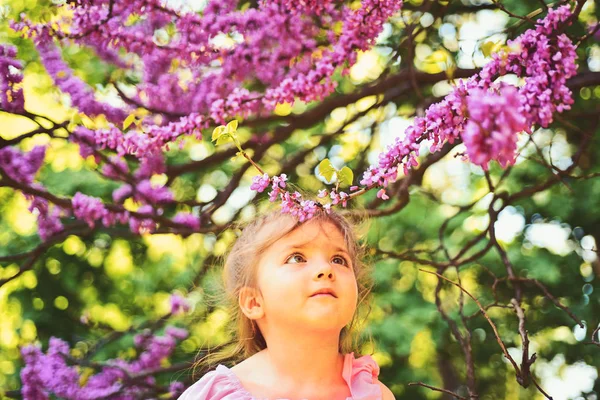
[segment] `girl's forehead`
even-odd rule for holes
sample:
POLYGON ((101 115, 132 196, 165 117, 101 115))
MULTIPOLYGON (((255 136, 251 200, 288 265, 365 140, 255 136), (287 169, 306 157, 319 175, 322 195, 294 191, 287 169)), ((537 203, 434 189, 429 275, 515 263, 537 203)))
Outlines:
POLYGON ((301 225, 277 241, 281 246, 297 246, 321 244, 331 243, 335 243, 345 248, 345 241, 344 236, 336 225, 327 221, 310 221, 301 225), (326 243, 319 243, 321 238, 327 241, 326 243))

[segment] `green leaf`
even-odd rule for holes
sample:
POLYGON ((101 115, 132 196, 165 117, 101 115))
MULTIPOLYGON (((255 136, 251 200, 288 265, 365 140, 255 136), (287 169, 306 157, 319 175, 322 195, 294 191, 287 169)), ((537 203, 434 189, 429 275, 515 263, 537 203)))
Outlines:
POLYGON ((224 132, 225 130, 225 126, 218 126, 213 130, 212 137, 212 141, 214 141, 218 139, 224 132))
POLYGON ((487 41, 480 46, 482 52, 485 57, 489 57, 494 52, 498 51, 502 44, 491 41, 487 41))
POLYGON ((329 159, 328 160, 327 158, 320 162, 320 163, 317 170, 319 174, 325 178, 328 182, 332 181, 333 176, 336 172, 336 170, 329 159))
POLYGON ((344 185, 348 186, 352 185, 353 179, 353 172, 349 167, 345 166, 338 173, 338 180, 340 184, 340 185, 344 185))
POLYGON ((123 130, 126 130, 135 120, 135 115, 133 114, 131 114, 124 120, 123 125, 123 130))
POLYGON ((232 120, 226 125, 225 130, 227 133, 232 134, 236 132, 237 130, 238 125, 238 121, 236 120, 232 120))
POLYGON ((222 133, 216 140, 216 145, 219 146, 229 142, 232 141, 232 137, 227 133, 222 133))

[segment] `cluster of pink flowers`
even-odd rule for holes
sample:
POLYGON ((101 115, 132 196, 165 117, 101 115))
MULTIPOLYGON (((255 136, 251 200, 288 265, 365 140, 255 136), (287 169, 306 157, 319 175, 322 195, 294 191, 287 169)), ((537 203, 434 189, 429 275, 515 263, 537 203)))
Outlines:
MULTIPOLYGON (((237 0, 210 1, 200 15, 171 9, 159 0, 137 0, 124 3, 68 3, 72 13, 66 13, 61 22, 34 24, 23 15, 20 21, 11 23, 13 28, 34 39, 44 66, 62 91, 69 94, 75 107, 89 116, 104 114, 114 125, 107 129, 93 130, 78 126, 69 139, 78 143, 82 157, 93 155, 100 164, 99 149, 117 153, 102 168, 102 173, 109 178, 124 181, 130 170, 123 157, 131 154, 140 160, 140 166, 131 178, 113 193, 113 200, 120 204, 129 196, 143 203, 138 214, 147 214, 149 218, 131 217, 126 212, 116 213, 108 210, 101 201, 78 194, 73 200, 75 218, 84 219, 92 228, 100 221, 106 226, 127 219, 134 232, 154 231, 156 223, 151 217, 157 213, 149 206, 173 201, 168 188, 154 188, 146 181, 154 174, 164 172, 164 149, 183 135, 200 133, 212 121, 221 122, 233 115, 246 116, 270 112, 278 103, 300 99, 307 101, 321 99, 336 89, 331 75, 339 68, 351 66, 356 60, 356 52, 370 47, 391 15, 400 9, 402 0, 367 0, 356 10, 330 1, 318 2, 260 1, 257 8, 239 11, 237 0), (127 114, 125 110, 96 101, 93 91, 82 82, 65 63, 56 44, 72 40, 94 47, 98 56, 123 68, 136 69, 135 64, 123 62, 116 51, 121 48, 140 57, 143 67, 138 93, 126 101, 141 104, 161 115, 163 121, 158 123, 150 116, 143 121, 143 129, 132 127, 124 134, 119 127, 127 114), (212 40, 219 35, 237 35, 243 38, 232 47, 217 47, 212 40), (319 56, 314 58, 319 36, 326 30, 332 47, 319 51, 319 56), (261 93, 246 89, 246 83, 254 78, 267 88, 261 93), (143 9, 145 17, 133 24, 125 24, 126 19, 143 9), (182 84, 181 71, 192 71, 192 78, 182 84), (343 24, 341 33, 335 36, 330 28, 339 23, 343 24), (178 34, 171 35, 164 29, 173 22, 178 34), (176 59, 181 67, 173 71, 171 66, 176 59)), ((270 192, 272 199, 280 197, 291 211, 295 213, 294 199, 299 194, 284 195, 285 179, 270 192)), ((200 226, 197 217, 183 213, 172 220, 188 227, 200 226)), ((307 202, 305 215, 310 216, 315 204, 307 202)))
MULTIPOLYGON (((104 114, 109 121, 119 125, 127 117, 127 111, 123 109, 111 106, 105 103, 98 102, 95 98, 94 91, 83 81, 74 75, 72 69, 64 62, 59 48, 53 43, 53 39, 48 33, 48 29, 34 29, 28 32, 32 36, 37 31, 35 38, 36 47, 40 55, 40 58, 44 66, 56 85, 65 93, 69 94, 73 106, 87 115, 94 116, 104 114)), ((28 27, 27 23, 13 24, 16 29, 23 29, 23 27, 28 27)))
POLYGON ((524 131, 527 127, 527 121, 525 117, 520 111, 521 103, 517 88, 510 85, 501 85, 497 92, 477 88, 472 90, 466 100, 469 114, 469 118, 466 124, 462 137, 470 161, 487 169, 489 161, 493 158, 503 167, 513 163, 515 156, 517 141, 517 132, 524 131))
POLYGON ((68 216, 69 212, 57 206, 50 203, 45 199, 41 197, 28 195, 27 197, 31 202, 29 209, 30 213, 36 211, 37 215, 38 231, 39 236, 44 242, 57 233, 63 231, 64 227, 61 221, 61 217, 68 216))
POLYGON ((550 9, 546 18, 538 21, 535 29, 528 30, 509 44, 518 47, 517 51, 509 53, 501 52, 494 54, 492 61, 485 66, 480 73, 461 83, 445 98, 427 109, 424 117, 417 117, 401 139, 397 138, 393 144, 380 154, 378 164, 370 166, 359 182, 366 187, 379 186, 385 187, 397 178, 397 167, 402 166, 406 174, 410 168, 418 165, 417 158, 421 140, 427 139, 432 142, 431 152, 438 151, 445 142, 452 143, 461 136, 472 162, 485 167, 490 160, 497 160, 504 166, 514 163, 516 134, 524 130, 529 131, 532 125, 548 126, 554 113, 568 109, 572 103, 571 93, 565 82, 576 73, 576 59, 575 46, 565 34, 553 35, 557 27, 571 16, 570 7, 563 6, 556 9, 550 9), (493 82, 498 77, 507 73, 514 73, 526 81, 522 88, 511 88, 506 85, 499 86, 493 82), (502 128, 497 125, 502 122, 508 124, 502 128), (473 118, 467 129, 467 121, 473 118))
MULTIPOLYGON (((34 179, 44 160, 46 151, 46 146, 37 146, 28 152, 22 152, 16 148, 8 146, 0 149, 0 175, 6 176, 19 184, 31 186, 37 189, 42 189, 41 185, 34 183, 34 179)), ((38 233, 43 240, 46 240, 64 229, 60 218, 69 215, 68 210, 65 210, 58 206, 50 204, 45 198, 27 194, 26 198, 31 201, 28 211, 37 213, 38 229, 38 233)))
POLYGON ((267 188, 268 188, 271 183, 271 179, 267 173, 262 174, 264 175, 258 175, 253 178, 253 182, 250 187, 253 190, 258 191, 256 192, 261 193, 267 188))
POLYGON ((6 175, 18 183, 31 184, 33 181, 36 174, 44 161, 46 148, 43 146, 37 146, 25 154, 14 147, 8 147, 0 148, 0 172, 6 175))
MULTIPOLYGON (((284 213, 288 213, 296 217, 301 222, 312 218, 318 209, 318 205, 315 201, 309 200, 303 200, 301 194, 297 191, 291 194, 287 191, 278 191, 279 197, 281 201, 281 211, 284 213)), ((270 201, 274 201, 272 197, 270 201)))
POLYGON ((109 226, 108 219, 110 214, 100 199, 77 192, 72 199, 72 206, 75 217, 86 222, 90 228, 94 228, 96 223, 99 221, 103 221, 104 225, 109 226))
POLYGON ((191 307, 189 301, 181 295, 175 293, 170 296, 171 315, 177 315, 184 314, 190 311, 191 307))
MULTIPOLYGON (((44 64, 62 90, 70 94, 76 106, 88 114, 104 114, 114 121, 122 120, 125 115, 93 100, 93 93, 76 78, 63 61, 53 41, 68 38, 103 38, 107 48, 121 46, 142 58, 144 68, 143 81, 138 87, 147 95, 133 99, 163 112, 164 123, 143 122, 143 133, 134 128, 124 134, 117 126, 96 131, 77 127, 70 139, 79 144, 82 157, 94 155, 99 162, 97 150, 104 149, 117 153, 102 169, 105 176, 124 181, 130 170, 122 157, 133 154, 141 162, 131 179, 114 191, 113 200, 120 204, 129 196, 142 203, 138 216, 128 219, 133 232, 152 232, 157 227, 153 217, 163 212, 150 206, 173 202, 173 196, 169 189, 150 185, 149 177, 165 171, 163 150, 184 134, 197 134, 212 121, 222 122, 231 115, 257 115, 270 110, 278 103, 321 99, 335 89, 332 74, 340 67, 353 65, 357 50, 369 49, 385 23, 403 4, 398 0, 367 0, 356 10, 327 1, 316 5, 309 1, 291 3, 285 0, 259 3, 258 7, 241 12, 236 9, 237 1, 209 2, 201 17, 191 12, 175 13, 157 0, 137 0, 129 4, 114 4, 109 19, 108 3, 68 5, 74 9, 71 32, 66 34, 49 25, 35 25, 25 21, 12 24, 16 28, 28 27, 37 34, 36 40, 44 64), (315 27, 314 17, 326 28, 342 22, 340 35, 329 33, 330 48, 323 49, 317 59, 313 57, 320 29, 315 27), (183 87, 178 73, 169 70, 167 60, 181 60, 183 67, 206 65, 219 61, 216 68, 192 68, 192 80, 183 87), (173 22, 179 34, 167 43, 150 43, 147 36, 173 22), (210 39, 219 34, 242 35, 244 39, 230 48, 216 48, 210 39), (148 17, 132 27, 121 24, 139 5, 148 17), (262 94, 248 89, 243 84, 255 78, 267 87, 262 94), (108 19, 105 27, 94 23, 108 19), (182 60, 181 51, 190 50, 182 60), (208 112, 211 119, 203 117, 208 112)), ((572 16, 568 5, 548 10, 547 16, 509 44, 517 50, 497 53, 479 74, 457 85, 453 92, 432 106, 381 154, 377 163, 369 167, 359 181, 366 190, 378 186, 377 198, 388 199, 385 188, 397 178, 400 165, 406 173, 418 163, 420 143, 425 139, 431 143, 430 152, 436 152, 446 143, 462 139, 472 162, 485 168, 494 159, 504 166, 514 163, 517 132, 530 130, 533 125, 548 126, 554 113, 568 109, 573 100, 565 81, 575 74, 575 47, 564 33, 554 33, 572 16), (525 80, 519 88, 494 83, 496 77, 512 72, 525 80)), ((352 195, 331 189, 329 206, 303 200, 300 194, 286 192, 285 176, 271 178, 267 174, 254 178, 251 188, 260 192, 271 186, 270 201, 280 200, 284 211, 309 219, 317 207, 346 206, 352 195)), ((100 200, 77 196, 73 202, 75 216, 86 221, 92 228, 98 220, 107 226, 128 217, 127 213, 109 212, 100 200)), ((184 212, 172 221, 192 228, 200 226, 198 218, 184 212)))
MULTIPOLYGON (((459 82, 454 90, 441 101, 430 106, 423 117, 416 117, 412 125, 384 151, 380 153, 378 163, 369 167, 360 180, 360 184, 366 188, 381 187, 376 196, 384 200, 390 199, 384 188, 397 179, 398 167, 402 166, 406 175, 412 167, 419 165, 417 159, 421 142, 426 139, 431 142, 430 152, 438 151, 445 143, 453 143, 460 138, 466 146, 470 161, 487 170, 490 160, 497 160, 503 167, 514 163, 518 132, 530 132, 533 125, 548 127, 554 113, 569 109, 572 102, 571 92, 565 82, 576 73, 576 58, 575 47, 566 34, 553 34, 560 25, 566 23, 572 14, 568 5, 550 9, 547 16, 538 22, 536 28, 525 32, 509 44, 518 48, 515 52, 494 54, 492 61, 485 66, 480 73, 463 82, 459 82), (507 73, 513 73, 525 80, 525 84, 520 88, 494 82, 496 78, 507 73)), ((315 204, 306 202, 298 192, 292 194, 277 191, 277 195, 281 199, 283 212, 290 212, 301 215, 312 215, 315 204)), ((329 194, 332 202, 323 207, 327 210, 333 205, 340 204, 346 207, 348 194, 332 190, 329 194)), ((273 180, 266 175, 256 177, 252 188, 262 192, 273 180)), ((272 202, 278 197, 270 196, 272 202)))
MULTIPOLYGON (((116 49, 120 47, 141 57, 144 69, 138 90, 143 96, 135 95, 133 100, 172 119, 196 112, 208 113, 214 121, 220 123, 235 115, 243 116, 270 111, 279 103, 293 100, 297 98, 307 101, 321 99, 336 89, 331 78, 335 70, 343 65, 350 66, 356 61, 356 50, 364 50, 371 46, 385 23, 403 5, 401 0, 367 0, 356 11, 344 6, 338 9, 332 1, 318 2, 260 1, 257 8, 240 11, 236 9, 237 1, 211 1, 203 11, 202 17, 192 12, 178 12, 155 0, 137 0, 131 2, 111 4, 112 12, 109 19, 109 4, 68 4, 74 13, 63 21, 71 27, 68 34, 49 24, 34 24, 24 19, 12 24, 13 28, 38 37, 38 46, 49 72, 59 85, 68 82, 63 89, 75 97, 74 104, 86 113, 94 113, 99 110, 96 102, 84 100, 88 94, 69 72, 55 50, 52 39, 64 40, 70 38, 90 44, 96 49, 116 49), (313 55, 318 43, 317 38, 323 31, 317 26, 332 27, 340 21, 343 27, 340 36, 328 35, 333 47, 322 52, 317 59, 313 55), (230 48, 214 47, 213 38, 224 34, 243 34, 243 40, 230 48), (168 71, 172 60, 178 60, 184 69, 192 67, 192 79, 182 84, 180 71, 168 71), (158 31, 168 36, 164 28, 173 21, 178 32, 163 43, 152 39, 158 31), (268 87, 263 93, 246 90, 245 83, 254 78, 268 87), (135 24, 125 24, 126 18, 142 9, 145 17, 135 24)), ((116 52, 104 50, 97 53, 114 64, 116 52)))
POLYGON ((119 156, 130 155, 138 156, 142 160, 148 156, 162 153, 164 147, 169 143, 176 139, 181 133, 204 127, 203 123, 191 123, 183 118, 182 121, 151 129, 144 133, 133 131, 123 134, 120 129, 114 127, 94 131, 82 126, 76 127, 70 139, 74 142, 79 144, 80 148, 80 153, 84 158, 90 155, 94 155, 94 150, 108 149, 116 152, 119 156))
POLYGON ((21 113, 24 108, 24 101, 23 90, 21 84, 23 79, 22 70, 22 62, 16 59, 17 52, 15 46, 4 45, 0 45, 0 109, 13 113, 21 113))
POLYGON ((286 9, 293 13, 299 13, 306 14, 311 12, 317 15, 320 15, 328 11, 329 8, 333 2, 332 0, 276 0, 276 2, 280 4, 286 9))
POLYGON ((494 55, 494 60, 489 67, 488 76, 503 72, 503 68, 508 72, 512 72, 521 77, 526 77, 525 84, 519 91, 522 98, 522 110, 527 117, 528 123, 546 127, 552 122, 553 114, 568 110, 573 102, 571 91, 566 84, 567 80, 576 74, 577 66, 576 62, 577 56, 575 46, 566 34, 554 34, 559 27, 570 19, 572 15, 568 4, 554 9, 549 9, 547 17, 538 22, 536 29, 529 30, 508 44, 516 46, 521 50, 510 54, 499 53, 494 55))
POLYGON ((276 104, 287 102, 293 103, 297 99, 307 102, 322 99, 334 91, 336 84, 331 79, 334 71, 345 63, 350 66, 356 62, 357 50, 365 50, 371 47, 383 28, 383 24, 402 7, 402 0, 368 0, 362 2, 359 10, 352 10, 345 8, 342 14, 343 27, 341 35, 333 44, 333 48, 324 52, 320 58, 316 60, 315 65, 307 72, 289 76, 276 87, 266 91, 263 103, 271 110, 276 104))
POLYGON ((129 221, 129 226, 131 231, 138 234, 147 233, 151 233, 155 231, 157 227, 157 223, 153 218, 158 212, 152 206, 148 205, 143 205, 137 210, 137 214, 142 216, 130 216, 129 221))
MULTIPOLYGON (((50 338, 47 354, 43 353, 39 347, 32 345, 24 347, 21 352, 25 365, 21 371, 23 400, 45 400, 56 397, 68 400, 89 400, 109 397, 115 399, 128 400, 138 398, 139 394, 156 384, 156 380, 152 374, 160 369, 162 362, 172 354, 178 341, 185 339, 188 334, 187 330, 170 326, 166 328, 163 336, 157 336, 148 331, 134 337, 135 346, 140 350, 138 357, 130 362, 119 359, 107 361, 101 371, 86 379, 86 383, 82 385, 81 373, 71 360, 69 344, 58 338, 50 338), (141 378, 137 384, 131 377, 148 372, 147 377, 141 378)), ((170 388, 170 392, 176 395, 182 392, 183 388, 180 383, 170 388)))
POLYGON ((197 231, 201 226, 199 217, 191 213, 185 212, 179 212, 173 217, 172 221, 178 224, 186 227, 193 231, 197 231))
POLYGON ((156 186, 151 184, 150 180, 145 179, 138 183, 135 190, 134 199, 142 203, 157 204, 172 203, 174 198, 172 193, 169 188, 162 186, 156 186))

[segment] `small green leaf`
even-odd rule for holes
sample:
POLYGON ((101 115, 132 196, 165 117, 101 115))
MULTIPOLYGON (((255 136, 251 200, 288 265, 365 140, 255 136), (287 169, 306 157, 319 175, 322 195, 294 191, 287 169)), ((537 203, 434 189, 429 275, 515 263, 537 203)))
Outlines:
POLYGON ((126 130, 135 120, 135 115, 133 114, 131 114, 124 120, 123 125, 123 130, 126 130))
POLYGON ((236 132, 237 130, 238 125, 238 121, 236 120, 232 120, 226 125, 225 130, 227 133, 232 134, 236 132))
POLYGON ((322 161, 320 163, 317 170, 320 175, 324 177, 326 181, 330 182, 336 172, 335 168, 332 164, 330 160, 326 158, 322 161))
POLYGON ((348 186, 352 185, 353 179, 353 172, 349 167, 345 166, 338 173, 338 178, 340 185, 343 185, 348 186))
POLYGON ((233 139, 232 138, 229 134, 225 133, 222 133, 216 140, 216 145, 219 146, 229 142, 233 139))
POLYGON ((491 41, 487 41, 480 46, 482 52, 485 57, 488 57, 493 53, 497 52, 501 47, 501 43, 499 43, 491 41))
POLYGON ((212 137, 212 141, 214 141, 218 139, 224 132, 225 130, 225 126, 218 126, 213 130, 212 137))

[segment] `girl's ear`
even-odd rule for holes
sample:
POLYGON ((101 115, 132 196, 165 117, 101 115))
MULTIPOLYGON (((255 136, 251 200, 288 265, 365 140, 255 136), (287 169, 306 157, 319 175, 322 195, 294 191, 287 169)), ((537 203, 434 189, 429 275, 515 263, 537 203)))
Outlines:
POLYGON ((252 320, 257 320, 263 317, 264 315, 263 299, 261 295, 257 289, 249 287, 243 287, 240 291, 238 300, 240 307, 245 316, 252 320))

